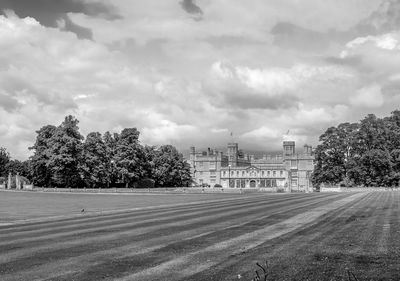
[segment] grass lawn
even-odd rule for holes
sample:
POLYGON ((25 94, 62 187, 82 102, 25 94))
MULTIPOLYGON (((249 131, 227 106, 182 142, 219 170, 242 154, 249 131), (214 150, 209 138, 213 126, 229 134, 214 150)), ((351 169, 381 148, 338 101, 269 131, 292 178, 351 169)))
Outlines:
POLYGON ((393 191, 358 193, 271 194, 233 195, 222 194, 138 195, 65 194, 0 192, 0 205, 6 221, 52 215, 69 214, 79 214, 74 217, 21 223, 9 225, 0 225, 0 281, 42 280, 51 281, 95 281, 102 280, 129 281, 133 280, 148 281, 160 280, 167 281, 213 281, 252 280, 255 276, 255 270, 261 271, 256 262, 263 264, 267 261, 268 280, 357 280, 348 278, 348 273, 353 274, 359 280, 400 280, 400 192, 393 191), (136 208, 142 209, 101 214, 93 211, 136 208), (90 211, 81 214, 81 207, 90 211))
POLYGON ((81 214, 81 210, 84 209, 86 214, 96 212, 115 210, 150 207, 154 207, 162 205, 169 205, 185 203, 234 198, 240 196, 233 194, 101 194, 69 193, 67 189, 65 193, 53 193, 10 191, 0 191, 0 224, 8 223, 18 220, 33 219, 58 216, 67 216, 81 214))

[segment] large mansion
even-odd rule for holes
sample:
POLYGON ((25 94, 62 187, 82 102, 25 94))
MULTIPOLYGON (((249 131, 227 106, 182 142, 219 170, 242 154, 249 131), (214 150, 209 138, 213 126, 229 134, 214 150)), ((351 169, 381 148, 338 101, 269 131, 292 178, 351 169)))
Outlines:
POLYGON ((279 155, 267 155, 257 158, 253 155, 243 154, 238 147, 238 143, 228 143, 226 154, 209 148, 207 151, 200 152, 196 151, 195 147, 191 147, 189 160, 192 170, 192 177, 197 185, 206 185, 211 187, 218 186, 234 188, 271 188, 271 190, 280 190, 288 192, 295 191, 312 192, 312 187, 310 177, 314 169, 314 156, 311 146, 305 145, 304 150, 300 153, 296 153, 295 145, 295 141, 283 141, 283 153, 279 155))

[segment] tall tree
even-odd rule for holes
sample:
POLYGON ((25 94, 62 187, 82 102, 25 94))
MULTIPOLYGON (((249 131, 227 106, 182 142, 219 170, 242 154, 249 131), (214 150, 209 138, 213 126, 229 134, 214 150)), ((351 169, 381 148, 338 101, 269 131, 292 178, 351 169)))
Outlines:
POLYGON ((316 164, 313 175, 313 183, 317 186, 322 183, 337 184, 346 178, 348 173, 349 163, 351 162, 351 158, 354 153, 354 145, 355 141, 354 136, 358 129, 357 124, 344 123, 336 127, 331 127, 327 129, 325 133, 320 136, 320 142, 315 151, 315 156, 316 164))
POLYGON ((116 183, 117 179, 118 179, 118 175, 116 167, 116 161, 115 157, 116 153, 116 146, 119 138, 119 134, 117 133, 111 134, 111 133, 107 131, 103 136, 103 141, 106 148, 106 157, 108 161, 106 164, 107 176, 107 187, 111 184, 116 183))
POLYGON ((7 169, 6 167, 10 160, 10 156, 6 149, 2 147, 0 147, 0 177, 4 177, 7 176, 7 169))
POLYGON ((80 176, 78 167, 81 160, 82 144, 83 137, 79 132, 78 123, 80 122, 74 117, 70 115, 67 116, 62 124, 56 128, 54 134, 49 141, 49 160, 47 165, 50 169, 52 173, 52 179, 57 186, 64 187, 78 187, 81 185, 82 181, 80 176))
POLYGON ((56 126, 51 125, 47 125, 36 131, 37 135, 35 143, 32 147, 28 149, 35 151, 31 159, 30 166, 31 170, 32 180, 35 185, 46 187, 51 185, 51 171, 48 164, 50 157, 50 142, 56 130, 56 126))
POLYGON ((101 134, 97 132, 89 133, 83 145, 83 159, 80 167, 82 172, 85 183, 91 187, 103 187, 107 185, 109 176, 109 164, 110 160, 107 153, 107 147, 102 138, 101 134))
POLYGON ((359 129, 356 136, 357 142, 358 142, 356 147, 358 155, 361 155, 366 152, 371 150, 376 149, 388 150, 390 146, 388 144, 389 141, 388 136, 388 131, 386 127, 383 119, 378 118, 373 114, 369 114, 360 122, 359 129))
POLYGON ((139 137, 139 131, 135 128, 126 128, 122 130, 116 143, 115 152, 115 157, 114 155, 116 169, 119 177, 119 180, 124 183, 127 187, 130 186, 141 178, 145 177, 146 173, 146 165, 147 165, 145 152, 143 147, 140 144, 138 139, 139 137))
POLYGON ((188 186, 191 181, 190 165, 187 163, 185 161, 182 154, 172 145, 164 145, 157 148, 153 149, 151 158, 152 176, 151 176, 155 181, 156 186, 163 187, 169 187, 188 186))

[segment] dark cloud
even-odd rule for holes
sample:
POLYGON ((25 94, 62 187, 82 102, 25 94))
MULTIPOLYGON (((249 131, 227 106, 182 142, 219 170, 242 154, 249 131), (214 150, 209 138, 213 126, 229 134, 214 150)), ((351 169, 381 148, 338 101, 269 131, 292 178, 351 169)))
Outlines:
POLYGON ((272 94, 265 92, 254 91, 246 86, 234 81, 225 81, 223 87, 207 82, 203 83, 204 92, 212 99, 214 106, 230 110, 246 110, 256 109, 279 110, 291 108, 298 106, 299 98, 289 93, 284 92, 277 94, 272 94))
POLYGON ((349 56, 345 58, 342 58, 334 56, 330 56, 325 58, 325 61, 331 64, 333 64, 347 66, 353 67, 362 65, 363 61, 363 57, 359 55, 352 55, 354 56, 349 56))
POLYGON ((271 30, 271 34, 274 35, 274 43, 280 47, 314 51, 327 48, 329 44, 327 36, 325 34, 300 27, 294 24, 286 22, 280 22, 274 26, 271 30))
POLYGON ((32 17, 39 21, 43 25, 49 27, 58 27, 58 21, 64 21, 64 29, 73 32, 80 38, 92 39, 92 33, 90 29, 78 25, 72 22, 67 13, 82 13, 91 16, 104 18, 108 20, 112 20, 120 18, 114 6, 98 1, 96 2, 86 2, 82 0, 21 0, 0 0, 0 11, 8 10, 12 10, 20 17, 32 17))
POLYGON ((231 92, 224 95, 224 104, 230 106, 246 110, 249 109, 261 109, 276 110, 285 109, 297 106, 298 98, 288 95, 283 95, 272 97, 267 95, 253 94, 249 93, 245 94, 243 92, 237 93, 231 92))
POLYGON ((378 8, 378 9, 373 12, 366 18, 356 25, 353 29, 362 35, 374 35, 393 31, 394 30, 398 30, 400 27, 400 0, 384 0, 378 8))
POLYGON ((312 52, 321 51, 328 48, 332 43, 343 44, 355 38, 371 35, 378 35, 400 29, 400 0, 384 0, 380 6, 367 17, 345 31, 330 30, 326 32, 320 32, 298 26, 292 23, 286 22, 279 22, 271 29, 271 33, 274 37, 274 43, 280 47, 288 49, 295 49, 312 52))
MULTIPOLYGON (((148 64, 159 66, 166 62, 168 58, 163 49, 163 46, 169 42, 169 40, 165 38, 150 39, 144 44, 138 44, 134 38, 129 38, 124 40, 112 42, 109 46, 110 50, 118 50, 123 52, 127 57, 131 59, 133 63, 143 65, 150 65, 148 64)), ((175 60, 177 58, 172 58, 175 60)))
POLYGON ((270 32, 274 37, 274 44, 280 47, 287 49, 295 49, 303 51, 308 52, 324 51, 330 47, 332 43, 342 43, 346 42, 352 38, 354 34, 350 31, 342 32, 334 30, 330 30, 326 32, 320 32, 305 28, 302 27, 289 22, 279 22, 272 28, 270 32))
POLYGON ((202 9, 198 6, 196 5, 195 0, 184 0, 180 2, 180 4, 183 10, 192 15, 195 20, 201 20, 203 15, 203 13, 202 9))
POLYGON ((221 48, 235 46, 251 45, 260 44, 264 44, 263 42, 259 41, 243 36, 221 35, 223 36, 211 36, 205 39, 205 41, 206 41, 212 45, 217 48, 221 48))
POLYGON ((21 106, 17 99, 7 94, 3 93, 0 92, 0 107, 2 107, 5 111, 9 112, 13 112, 14 111, 21 106))

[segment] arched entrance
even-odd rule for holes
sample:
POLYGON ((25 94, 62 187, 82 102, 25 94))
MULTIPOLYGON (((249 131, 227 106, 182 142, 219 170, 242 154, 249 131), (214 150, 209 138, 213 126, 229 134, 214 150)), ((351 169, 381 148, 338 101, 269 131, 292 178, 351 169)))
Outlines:
POLYGON ((256 181, 254 180, 250 180, 249 185, 250 183, 250 188, 255 188, 256 186, 256 181))

